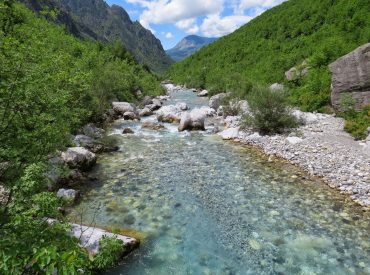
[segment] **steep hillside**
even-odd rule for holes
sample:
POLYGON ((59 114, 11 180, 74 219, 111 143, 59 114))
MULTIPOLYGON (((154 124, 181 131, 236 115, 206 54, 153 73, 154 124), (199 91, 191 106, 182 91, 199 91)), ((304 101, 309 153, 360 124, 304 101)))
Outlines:
MULTIPOLYGON (((0 190, 11 190, 5 197, 1 191, 0 202, 0 274, 50 274, 57 270, 61 274, 78 274, 78 270, 83 270, 87 275, 94 267, 86 251, 81 249, 76 241, 69 236, 68 227, 62 223, 47 223, 45 217, 55 218, 63 223, 64 219, 56 209, 63 204, 55 193, 47 192, 49 183, 45 176, 49 157, 71 144, 71 133, 75 133, 85 123, 99 120, 107 109, 111 107, 111 101, 134 101, 137 89, 141 89, 143 96, 163 93, 155 76, 136 63, 132 56, 118 43, 107 45, 90 41, 83 41, 67 33, 63 27, 52 24, 43 17, 38 17, 23 5, 12 0, 0 1, 0 77, 0 190)), ((51 171, 52 176, 67 175, 65 167, 51 171)))
POLYGON ((133 53, 138 62, 149 67, 152 71, 162 73, 174 62, 166 54, 159 40, 148 30, 141 26, 140 22, 132 22, 126 11, 122 7, 115 5, 110 7, 104 0, 43 0, 39 1, 35 0, 21 0, 34 10, 39 11, 45 6, 58 9, 57 22, 64 24, 71 33, 78 36, 105 42, 121 41, 128 50, 133 53))
POLYGON ((180 61, 184 59, 197 51, 203 47, 217 40, 217 38, 212 38, 202 37, 194 35, 189 35, 191 36, 187 36, 180 41, 176 46, 171 49, 166 51, 167 54, 173 59, 177 61, 180 61))
POLYGON ((308 60, 310 69, 308 76, 290 83, 292 101, 306 110, 320 109, 329 103, 330 75, 327 66, 330 62, 354 49, 360 45, 370 41, 370 7, 369 0, 324 0, 320 1, 304 0, 290 0, 266 12, 228 36, 224 37, 181 62, 173 65, 168 74, 176 82, 209 89, 214 92, 223 91, 232 91, 242 96, 246 94, 252 85, 259 84, 268 84, 284 81, 284 72, 293 66, 302 64, 303 60, 308 60))

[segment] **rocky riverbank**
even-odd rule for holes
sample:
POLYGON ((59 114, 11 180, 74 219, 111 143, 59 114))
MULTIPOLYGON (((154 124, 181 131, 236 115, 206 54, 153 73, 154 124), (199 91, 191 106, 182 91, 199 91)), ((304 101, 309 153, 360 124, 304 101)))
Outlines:
MULTIPOLYGON (((344 126, 344 120, 333 115, 314 113, 307 113, 296 110, 292 113, 304 122, 302 126, 289 134, 284 135, 264 136, 247 129, 241 129, 241 116, 229 116, 225 117, 216 115, 222 113, 220 103, 221 99, 225 97, 225 93, 210 98, 209 106, 216 112, 210 112, 212 123, 206 121, 205 124, 212 125, 213 129, 210 131, 217 132, 220 128, 222 131, 218 133, 224 140, 231 140, 259 147, 269 156, 269 160, 273 161, 274 157, 281 157, 296 165, 300 166, 310 174, 322 178, 330 187, 335 188, 348 195, 355 201, 361 205, 366 207, 370 207, 370 135, 365 141, 356 141, 347 133, 343 130, 344 126)), ((166 87, 168 92, 172 93, 182 89, 184 87, 168 84, 166 87)), ((248 105, 243 101, 235 104, 242 106, 241 112, 248 112, 248 105)), ((203 90, 198 93, 202 96, 203 90)))
POLYGON ((307 118, 305 124, 297 129, 292 133, 288 135, 262 136, 257 133, 250 132, 243 130, 239 130, 239 118, 234 119, 234 124, 225 131, 219 134, 225 139, 231 139, 243 143, 254 145, 259 147, 269 156, 271 161, 276 157, 281 157, 302 168, 312 175, 321 177, 330 187, 339 189, 343 193, 350 195, 353 200, 364 206, 370 206, 370 141, 362 142, 357 142, 347 133, 343 131, 344 122, 341 118, 337 118, 330 115, 295 112, 307 118))

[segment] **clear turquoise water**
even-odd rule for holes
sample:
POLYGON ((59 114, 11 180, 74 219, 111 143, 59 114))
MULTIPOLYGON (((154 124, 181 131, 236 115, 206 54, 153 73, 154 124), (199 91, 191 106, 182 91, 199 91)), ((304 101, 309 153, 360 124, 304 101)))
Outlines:
MULTIPOLYGON (((346 197, 331 189, 318 180, 313 179, 295 167, 283 162, 270 163, 254 149, 223 141, 219 138, 203 132, 178 133, 176 125, 167 124, 164 131, 141 130, 141 123, 117 121, 109 133, 116 136, 121 151, 99 156, 98 164, 92 174, 96 179, 83 189, 83 201, 72 210, 71 219, 82 212, 83 222, 90 223, 93 219, 98 225, 126 228, 143 232, 147 237, 143 240, 140 248, 124 259, 123 264, 104 274, 282 274, 370 274, 370 214, 354 204, 346 197), (125 136, 120 134, 121 128, 130 127, 135 130, 135 135, 125 136)), ((206 105, 205 99, 198 98, 192 93, 187 91, 175 94, 175 98, 168 102, 185 101, 192 107, 206 105)))

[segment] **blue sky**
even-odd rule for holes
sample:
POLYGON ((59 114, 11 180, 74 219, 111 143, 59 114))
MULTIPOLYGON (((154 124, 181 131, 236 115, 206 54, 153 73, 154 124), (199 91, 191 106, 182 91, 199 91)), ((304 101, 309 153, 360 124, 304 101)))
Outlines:
POLYGON ((116 4, 122 6, 129 14, 133 21, 137 20, 146 28, 152 31, 155 36, 160 39, 164 48, 167 49, 171 48, 186 35, 194 34, 209 37, 220 37, 232 32, 266 10, 281 3, 286 0, 105 0, 109 5, 116 4))

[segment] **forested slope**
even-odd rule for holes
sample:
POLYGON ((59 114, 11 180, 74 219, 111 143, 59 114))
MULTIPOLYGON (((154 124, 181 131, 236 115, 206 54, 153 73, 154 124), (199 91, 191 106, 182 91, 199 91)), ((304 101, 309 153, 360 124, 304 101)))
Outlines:
POLYGON ((0 232, 0 274, 52 274, 56 268, 60 274, 78 274, 77 269, 81 268, 88 273, 92 263, 85 252, 78 247, 77 241, 69 238, 66 224, 48 225, 43 217, 51 217, 64 220, 56 208, 61 204, 54 193, 47 192, 47 182, 44 175, 48 159, 54 155, 58 149, 64 150, 65 146, 70 144, 70 135, 85 123, 99 119, 112 100, 131 101, 135 100, 134 92, 139 89, 145 94, 161 94, 162 90, 156 78, 135 61, 133 57, 119 44, 106 45, 80 40, 70 35, 61 27, 52 24, 42 17, 38 17, 24 6, 14 1, 0 1, 0 232), (5 186, 9 191, 9 199, 2 200, 1 186, 5 186))
POLYGON ((159 73, 163 73, 173 62, 170 57, 166 55, 161 43, 150 31, 146 29, 137 21, 132 22, 127 12, 121 7, 117 5, 110 6, 103 0, 20 0, 35 11, 42 12, 47 7, 52 10, 56 10, 57 13, 55 22, 66 26, 69 31, 76 36, 86 38, 105 43, 119 41, 131 52, 139 63, 147 66, 153 71, 159 73))
POLYGON ((202 49, 185 60, 172 66, 167 75, 174 81, 192 86, 210 89, 212 92, 231 91, 242 96, 246 94, 252 85, 260 84, 265 85, 284 81, 284 72, 297 65, 301 64, 304 60, 308 60, 310 72, 307 77, 289 83, 292 92, 291 98, 294 103, 301 106, 305 110, 314 110, 321 109, 329 103, 330 89, 330 76, 327 65, 334 60, 361 45, 370 41, 370 5, 369 0, 290 0, 266 12, 231 34, 202 49))

